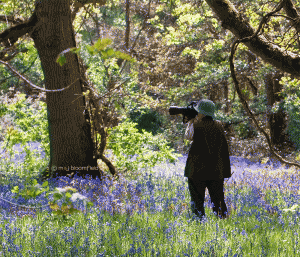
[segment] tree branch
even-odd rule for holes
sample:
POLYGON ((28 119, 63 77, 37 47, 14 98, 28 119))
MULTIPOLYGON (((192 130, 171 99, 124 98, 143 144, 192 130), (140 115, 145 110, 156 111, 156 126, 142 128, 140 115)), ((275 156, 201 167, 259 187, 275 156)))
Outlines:
MULTIPOLYGON (((36 57, 28 67, 21 72, 21 74, 25 74, 28 70, 30 70, 33 65, 34 64, 38 57, 38 54, 36 57)), ((5 78, 1 80, 0 81, 0 85, 6 81, 7 80, 15 76, 13 75, 10 76, 5 78)))
MULTIPOLYGON (((242 42, 254 53, 260 57, 266 62, 284 72, 286 72, 296 77, 300 77, 300 57, 294 53, 285 51, 279 47, 269 42, 261 35, 256 35, 249 41, 242 42)), ((222 26, 226 29, 228 29, 238 38, 244 38, 251 37, 254 33, 254 28, 244 19, 229 0, 206 0, 207 3, 213 10, 222 22, 222 26)), ((280 5, 283 6, 284 1, 282 1, 280 5)), ((272 15, 265 17, 266 19, 272 15)))
POLYGON ((125 18, 126 22, 125 39, 125 45, 127 52, 129 48, 129 44, 130 30, 130 0, 126 0, 125 3, 126 1, 126 13, 125 18))
POLYGON ((27 33, 32 33, 34 29, 38 24, 37 23, 38 20, 35 12, 34 12, 28 21, 22 23, 5 30, 5 31, 0 34, 0 42, 4 42, 2 43, 6 46, 4 47, 9 47, 13 45, 21 37, 27 33))
POLYGON ((22 75, 17 71, 8 63, 0 60, 0 64, 1 63, 5 65, 18 77, 24 81, 29 85, 44 92, 57 92, 65 90, 72 86, 79 78, 77 79, 72 83, 66 87, 62 89, 50 90, 39 87, 34 84, 29 80, 22 75))
POLYGON ((13 16, 0 15, 0 22, 7 22, 11 23, 16 24, 24 23, 24 19, 20 18, 16 18, 13 16))

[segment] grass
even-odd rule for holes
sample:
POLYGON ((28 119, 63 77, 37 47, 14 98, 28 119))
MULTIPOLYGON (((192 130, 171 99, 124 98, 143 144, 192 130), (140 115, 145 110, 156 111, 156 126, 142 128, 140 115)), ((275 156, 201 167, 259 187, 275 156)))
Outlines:
MULTIPOLYGON (((241 167, 232 165, 232 171, 238 173, 242 171, 243 175, 225 180, 225 200, 229 213, 229 218, 222 220, 212 213, 212 205, 206 189, 205 208, 206 218, 201 221, 190 214, 190 197, 187 184, 187 178, 182 177, 185 163, 169 164, 161 164, 151 170, 143 169, 132 172, 132 176, 127 175, 120 181, 107 180, 101 184, 99 180, 83 179, 76 177, 71 181, 69 178, 49 179, 50 188, 72 186, 94 203, 93 208, 85 209, 81 201, 73 204, 81 213, 56 217, 49 206, 41 210, 19 207, 1 200, 0 231, 0 256, 193 256, 299 256, 299 218, 300 213, 298 208, 286 210, 299 203, 299 175, 296 169, 276 169, 271 167, 257 171, 249 170, 248 162, 241 167), (173 174, 173 176, 157 176, 159 172, 163 174, 173 174)), ((45 205, 49 202, 44 193, 35 199, 27 200, 21 197, 15 199, 11 189, 16 185, 22 185, 20 174, 35 174, 32 169, 32 162, 38 166, 48 162, 37 157, 29 163, 30 157, 22 164, 22 168, 11 168, 9 163, 0 171, 7 175, 8 180, 1 180, 0 191, 0 198, 22 205, 30 206, 45 205), (18 177, 13 177, 12 169, 18 177)))

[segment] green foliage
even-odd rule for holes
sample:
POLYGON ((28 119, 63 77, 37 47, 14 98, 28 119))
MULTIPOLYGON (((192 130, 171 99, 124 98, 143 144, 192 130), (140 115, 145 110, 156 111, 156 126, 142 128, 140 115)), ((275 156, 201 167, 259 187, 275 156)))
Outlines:
POLYGON ((147 108, 142 108, 138 110, 132 110, 130 113, 130 119, 134 122, 138 124, 137 126, 139 133, 141 133, 143 129, 148 132, 151 132, 154 136, 162 132, 161 128, 160 128, 162 124, 162 119, 157 112, 147 108))
POLYGON ((0 118, 6 114, 7 113, 7 109, 6 105, 5 105, 1 103, 0 104, 0 118))
POLYGON ((290 77, 283 77, 279 83, 285 85, 285 88, 278 94, 284 97, 284 101, 279 103, 273 106, 272 111, 276 111, 280 108, 286 112, 287 112, 289 116, 289 120, 288 125, 286 131, 290 138, 290 139, 295 145, 298 151, 300 148, 300 82, 297 78, 292 80, 290 77))
MULTIPOLYGON (((30 175, 38 175, 38 170, 45 166, 50 155, 50 146, 48 127, 47 113, 46 104, 40 101, 39 104, 38 109, 33 109, 27 101, 24 94, 20 94, 20 99, 15 103, 8 105, 10 106, 3 105, 6 109, 5 114, 11 115, 14 119, 16 125, 16 129, 11 128, 7 130, 7 134, 5 136, 4 143, 8 142, 7 148, 11 156, 13 153, 12 147, 16 144, 20 144, 25 147, 26 155, 25 160, 25 164, 27 164, 28 170, 27 172, 24 171, 18 175, 27 177, 29 172, 33 173, 30 175), (36 164, 35 159, 33 156, 33 152, 29 150, 29 147, 25 145, 27 141, 28 142, 40 142, 42 147, 46 154, 45 159, 44 165, 36 164)), ((13 165, 9 169, 14 170, 13 165)))
POLYGON ((54 215, 63 215, 64 218, 66 214, 79 213, 80 211, 74 208, 71 200, 75 201, 77 199, 83 199, 85 205, 89 207, 93 206, 92 202, 86 200, 86 197, 81 196, 83 195, 78 194, 76 189, 71 187, 67 187, 65 188, 57 188, 53 191, 48 193, 49 196, 49 194, 53 194, 53 198, 54 200, 50 202, 49 203, 54 215), (59 209, 59 205, 56 202, 60 200, 64 201, 63 202, 61 206, 61 209, 59 209), (73 194, 76 193, 77 195, 73 194))
POLYGON ((125 10, 123 6, 119 4, 121 2, 113 0, 115 1, 107 1, 107 3, 106 5, 101 7, 100 10, 101 14, 100 14, 105 21, 108 25, 123 29, 125 24, 125 10))
POLYGON ((31 198, 36 198, 36 197, 44 192, 48 192, 49 190, 48 181, 45 181, 42 185, 42 186, 38 184, 36 179, 33 179, 30 183, 28 178, 26 181, 28 184, 28 181, 31 185, 29 187, 25 188, 21 191, 19 191, 19 186, 14 186, 14 187, 11 191, 11 192, 17 194, 13 197, 16 198, 20 196, 21 196, 27 200, 31 198))
POLYGON ((74 213, 79 213, 80 211, 74 208, 72 201, 76 201, 78 199, 83 199, 85 206, 91 207, 94 204, 91 202, 86 200, 86 197, 82 196, 83 195, 78 194, 76 189, 71 187, 61 188, 57 188, 54 190, 50 191, 48 181, 46 181, 41 185, 37 183, 37 180, 33 179, 30 183, 28 179, 25 181, 29 182, 30 186, 23 188, 21 192, 19 189, 19 186, 16 186, 10 191, 15 194, 14 198, 21 196, 27 200, 30 199, 35 198, 45 192, 47 199, 51 195, 53 195, 53 200, 49 202, 50 207, 53 211, 53 214, 57 216, 62 215, 65 220, 67 214, 68 215, 74 213), (59 208, 58 201, 63 201, 61 208, 59 208), (72 194, 77 193, 77 196, 72 194))
POLYGON ((240 123, 236 126, 236 132, 239 137, 240 138, 244 139, 251 138, 258 135, 256 130, 250 125, 249 121, 244 122, 240 123))
POLYGON ((87 46, 87 48, 90 54, 93 55, 96 53, 94 52, 100 52, 104 50, 105 50, 106 47, 112 43, 112 40, 107 38, 103 38, 105 39, 100 39, 92 46, 87 46))
POLYGON ((201 52, 200 50, 192 49, 188 47, 186 47, 181 54, 182 56, 189 55, 195 57, 197 59, 199 59, 201 52))
POLYGON ((138 165, 140 164, 142 168, 149 167, 154 167, 156 163, 168 160, 172 163, 176 162, 176 158, 182 156, 182 155, 174 153, 172 149, 168 146, 166 141, 161 139, 157 136, 153 137, 151 133, 149 133, 142 129, 142 133, 139 133, 136 127, 137 123, 129 122, 127 118, 123 123, 113 129, 109 129, 109 133, 108 148, 112 150, 117 159, 116 166, 119 168, 125 167, 127 170, 134 171, 138 169, 138 165), (139 155, 136 159, 136 161, 129 160, 126 156, 132 156, 136 154, 139 155), (160 151, 155 151, 149 150, 149 147, 158 147, 160 151))
POLYGON ((98 41, 92 46, 86 46, 87 49, 90 55, 94 55, 97 53, 99 53, 102 59, 105 60, 109 58, 120 58, 126 60, 130 62, 135 62, 134 58, 131 58, 131 56, 125 53, 119 52, 121 51, 116 51, 112 48, 107 47, 112 43, 112 40, 107 38, 103 38, 105 39, 98 39, 98 41))

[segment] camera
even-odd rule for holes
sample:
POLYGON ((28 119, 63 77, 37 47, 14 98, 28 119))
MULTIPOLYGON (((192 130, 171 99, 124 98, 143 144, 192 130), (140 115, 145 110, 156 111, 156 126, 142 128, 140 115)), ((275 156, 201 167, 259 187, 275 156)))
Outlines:
POLYGON ((198 102, 194 101, 186 107, 182 107, 172 106, 169 108, 169 114, 171 115, 175 115, 182 114, 183 116, 183 123, 187 123, 190 120, 196 117, 198 114, 197 109, 196 111, 194 107, 198 104, 196 103, 198 102))

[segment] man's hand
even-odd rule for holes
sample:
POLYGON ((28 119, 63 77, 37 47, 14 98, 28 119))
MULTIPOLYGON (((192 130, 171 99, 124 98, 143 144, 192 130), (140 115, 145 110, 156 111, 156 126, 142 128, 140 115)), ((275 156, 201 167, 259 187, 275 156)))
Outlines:
POLYGON ((193 119, 188 122, 188 126, 187 126, 185 134, 185 138, 188 140, 193 140, 193 138, 194 130, 193 125, 195 118, 193 119))

